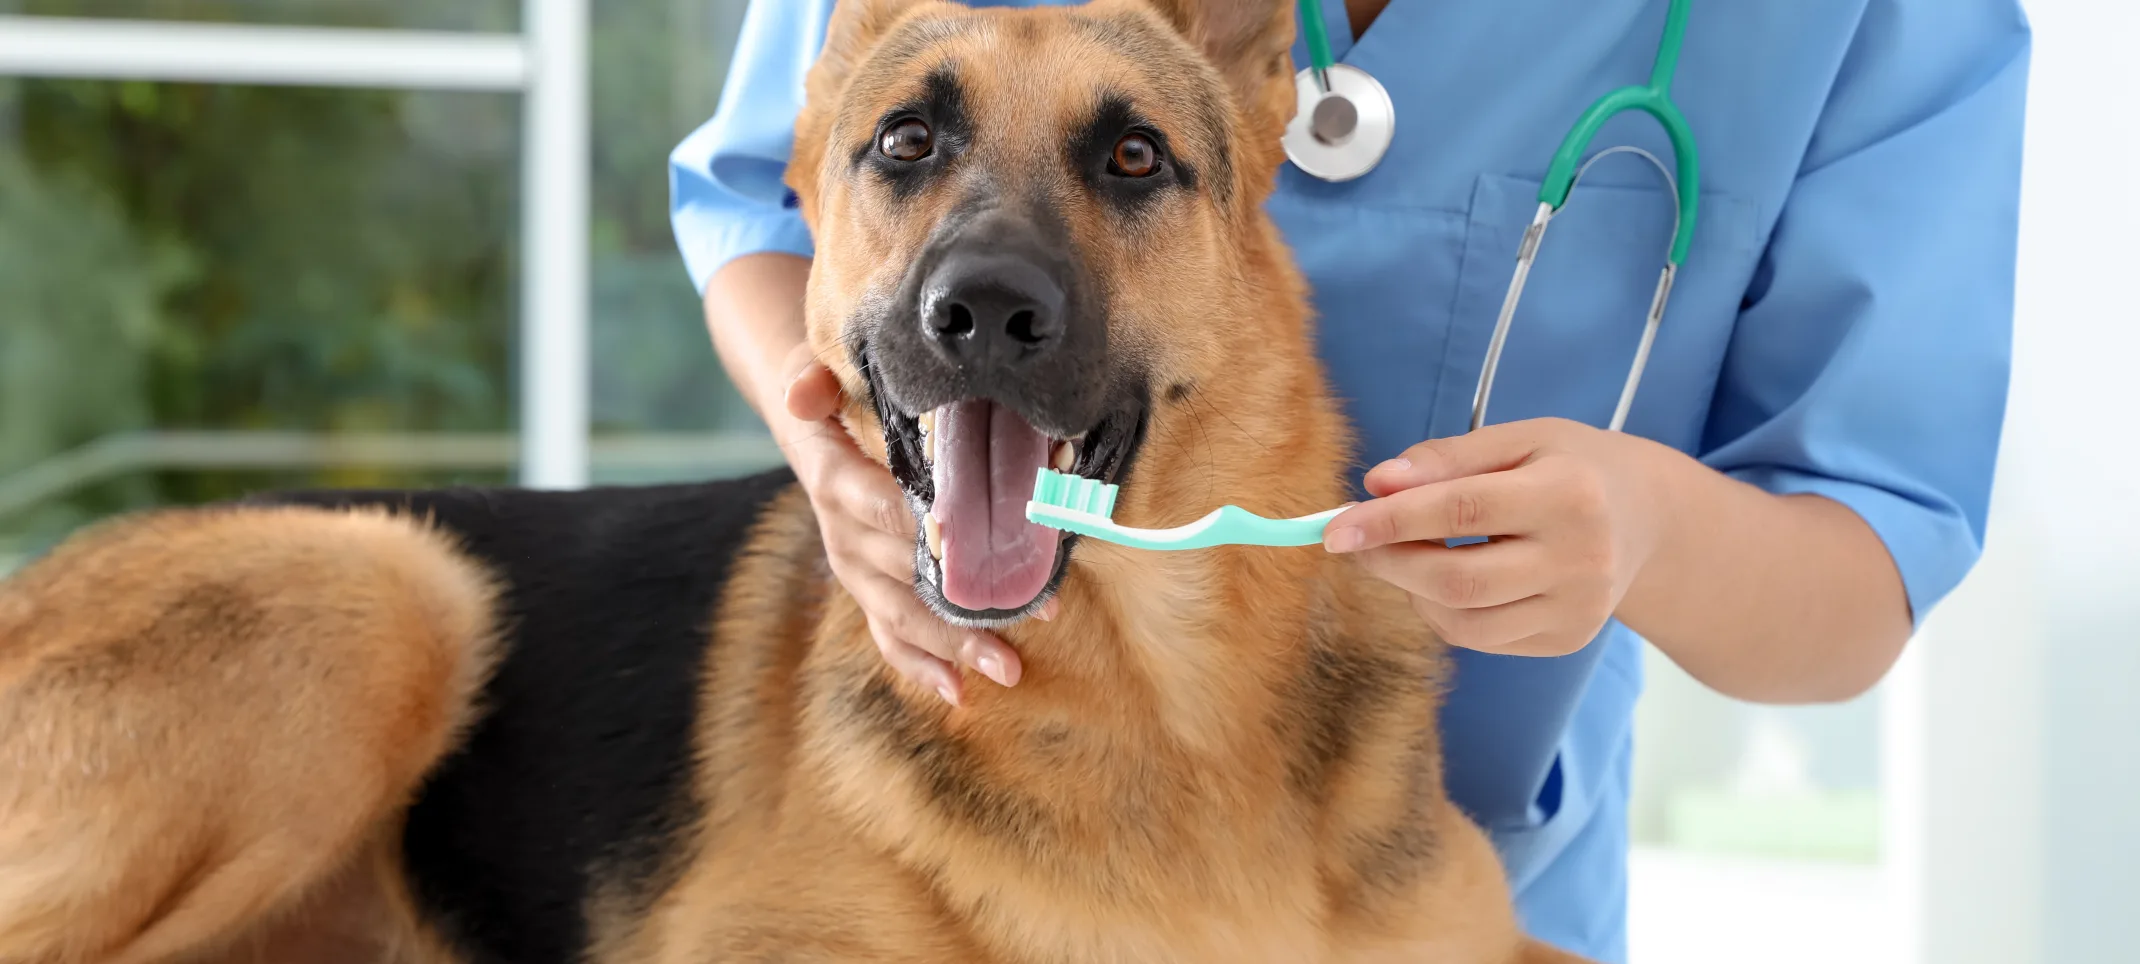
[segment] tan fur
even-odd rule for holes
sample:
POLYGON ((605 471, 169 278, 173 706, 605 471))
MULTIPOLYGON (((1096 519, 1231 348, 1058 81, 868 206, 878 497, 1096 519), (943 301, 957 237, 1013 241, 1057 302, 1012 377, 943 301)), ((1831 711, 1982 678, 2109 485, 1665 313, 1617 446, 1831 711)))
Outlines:
POLYGON ((379 857, 365 846, 393 826, 413 787, 453 742, 492 658, 491 586, 438 537, 380 516, 284 510, 168 514, 131 520, 80 536, 0 588, 0 962, 159 961, 183 950, 223 944, 302 906, 307 892, 379 857))
MULTIPOLYGON (((1573 959, 1521 937, 1493 849, 1443 794, 1435 714, 1445 657, 1397 592, 1318 550, 1237 549, 1145 554, 1087 540, 1073 555, 1058 619, 1006 629, 1027 670, 1016 689, 973 677, 957 710, 901 680, 880 662, 857 604, 831 579, 806 498, 791 490, 770 505, 722 591, 695 733, 697 822, 675 841, 657 882, 610 876, 589 906, 591 962, 860 961, 1556 964, 1573 959)), ((493 588, 483 571, 416 520, 304 510, 235 510, 149 516, 85 535, 0 588, 0 964, 166 960, 207 951, 227 961, 449 960, 416 920, 390 844, 412 788, 452 745, 493 656, 493 588)), ((812 341, 859 398, 860 378, 840 348, 856 307, 888 293, 955 191, 941 190, 897 204, 843 163, 877 117, 938 64, 957 63, 979 128, 969 167, 1062 202, 1076 244, 1110 295, 1110 347, 1148 365, 1155 400, 1147 438, 1115 516, 1129 525, 1174 525, 1228 502, 1276 516, 1310 513, 1340 502, 1350 438, 1316 364, 1304 285, 1261 207, 1281 163, 1277 134, 1291 108, 1288 2, 1099 0, 1076 10, 980 11, 922 0, 847 0, 836 12, 799 127, 791 178, 819 245, 807 300, 812 341), (1212 183, 1129 224, 1073 189, 1059 149, 1103 88, 1129 92, 1212 183)), ((867 450, 884 455, 875 415, 858 404, 844 416, 867 450)))

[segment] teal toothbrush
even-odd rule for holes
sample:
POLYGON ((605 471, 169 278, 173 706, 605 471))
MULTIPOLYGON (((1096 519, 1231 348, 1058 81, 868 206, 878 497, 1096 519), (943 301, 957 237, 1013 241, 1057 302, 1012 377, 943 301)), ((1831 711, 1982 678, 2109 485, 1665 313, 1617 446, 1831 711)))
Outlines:
POLYGON ((1119 486, 1039 468, 1033 495, 1025 510, 1029 522, 1134 548, 1157 550, 1188 550, 1226 545, 1285 546, 1320 545, 1326 524, 1342 511, 1342 507, 1298 518, 1273 520, 1229 504, 1187 525, 1166 529, 1144 529, 1121 526, 1110 520, 1119 486))

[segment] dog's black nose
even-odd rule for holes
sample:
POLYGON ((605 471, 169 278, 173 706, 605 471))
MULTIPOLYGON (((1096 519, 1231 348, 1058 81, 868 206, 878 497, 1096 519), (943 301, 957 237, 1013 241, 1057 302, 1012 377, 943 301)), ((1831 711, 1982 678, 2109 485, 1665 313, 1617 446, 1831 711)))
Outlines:
POLYGON ((961 364, 1014 364, 1043 355, 1063 340, 1065 295, 1062 285, 1032 260, 1009 253, 964 250, 942 260, 924 287, 921 316, 925 334, 940 351, 961 364))

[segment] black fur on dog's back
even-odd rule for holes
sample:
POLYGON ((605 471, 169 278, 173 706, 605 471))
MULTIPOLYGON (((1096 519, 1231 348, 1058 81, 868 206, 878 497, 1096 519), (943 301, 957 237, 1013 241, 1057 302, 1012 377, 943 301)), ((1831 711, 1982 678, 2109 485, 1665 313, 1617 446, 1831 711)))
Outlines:
POLYGON ((500 580, 504 655, 482 697, 481 715, 462 746, 433 773, 408 815, 402 852, 418 907, 471 964, 564 964, 581 960, 590 937, 584 911, 600 878, 656 883, 675 832, 688 825, 696 809, 689 792, 697 698, 705 678, 713 615, 734 560, 765 506, 794 479, 785 470, 731 482, 559 492, 495 489, 279 493, 251 503, 387 508, 434 520, 500 580))

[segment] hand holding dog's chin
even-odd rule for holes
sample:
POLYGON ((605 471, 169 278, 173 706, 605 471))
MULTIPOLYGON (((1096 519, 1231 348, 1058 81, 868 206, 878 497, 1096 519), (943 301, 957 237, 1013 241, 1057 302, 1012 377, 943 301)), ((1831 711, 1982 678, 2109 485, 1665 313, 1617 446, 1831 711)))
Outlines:
POLYGON ((953 666, 964 665, 1005 686, 1015 685, 1022 670, 1016 652, 991 634, 952 627, 929 610, 914 593, 915 524, 889 471, 862 452, 837 417, 843 399, 837 378, 824 366, 809 362, 801 368, 786 392, 783 407, 792 420, 775 428, 775 437, 811 500, 832 571, 864 611, 881 655, 897 672, 956 706, 962 698, 961 676, 953 666))
POLYGON ((1450 645, 1492 653, 1540 657, 1567 655, 1584 647, 1612 616, 1659 542, 1668 503, 1656 444, 1564 420, 1544 419, 1488 426, 1467 435, 1421 443, 1370 471, 1365 482, 1372 500, 1347 510, 1329 525, 1324 542, 1329 551, 1353 554, 1367 571, 1407 591, 1419 616, 1450 645), (1488 537, 1490 542, 1450 547, 1443 540, 1488 537))

